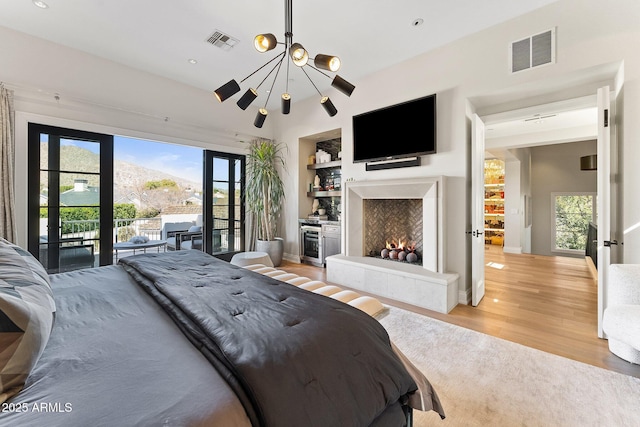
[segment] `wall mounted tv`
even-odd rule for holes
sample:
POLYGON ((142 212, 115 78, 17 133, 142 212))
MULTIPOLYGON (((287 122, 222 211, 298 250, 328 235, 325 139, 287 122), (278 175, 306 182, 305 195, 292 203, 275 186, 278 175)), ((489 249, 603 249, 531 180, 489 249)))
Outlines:
POLYGON ((436 153, 436 94, 428 96, 353 116, 353 162, 370 162, 412 157, 436 153))

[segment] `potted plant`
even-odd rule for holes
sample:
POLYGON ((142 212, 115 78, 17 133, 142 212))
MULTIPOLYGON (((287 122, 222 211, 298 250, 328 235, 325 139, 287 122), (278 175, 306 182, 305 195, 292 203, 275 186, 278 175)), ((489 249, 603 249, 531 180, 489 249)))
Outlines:
POLYGON ((257 231, 256 250, 268 253, 274 265, 279 266, 282 260, 283 250, 283 240, 275 236, 277 223, 285 198, 284 185, 278 170, 278 166, 284 168, 285 162, 282 152, 284 145, 265 139, 259 139, 251 142, 247 159, 246 184, 245 199, 248 210, 253 213, 257 231))

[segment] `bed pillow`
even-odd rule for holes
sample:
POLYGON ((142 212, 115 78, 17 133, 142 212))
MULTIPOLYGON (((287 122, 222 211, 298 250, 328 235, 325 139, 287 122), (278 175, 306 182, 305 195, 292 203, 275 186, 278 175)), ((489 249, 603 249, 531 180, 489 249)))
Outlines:
POLYGON ((48 276, 42 265, 28 252, 0 237, 0 403, 4 402, 21 390, 28 376, 40 357, 48 341, 54 323, 55 304, 48 276))

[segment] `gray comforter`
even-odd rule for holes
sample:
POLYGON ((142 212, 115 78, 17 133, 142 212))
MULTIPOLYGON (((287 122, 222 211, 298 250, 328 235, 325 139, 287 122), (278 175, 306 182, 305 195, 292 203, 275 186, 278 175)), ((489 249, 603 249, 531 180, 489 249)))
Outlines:
POLYGON ((0 410, 0 427, 118 427, 141 426, 204 427, 251 427, 244 408, 227 383, 148 294, 140 288, 120 266, 109 266, 50 275, 57 308, 53 331, 44 352, 22 391, 0 410))
MULTIPOLYGON (((165 310, 192 341, 221 373, 238 396, 254 426, 365 426, 375 424, 391 405, 399 408, 418 387, 392 349, 387 332, 377 321, 361 311, 334 300, 226 263, 199 251, 181 251, 164 254, 149 254, 120 260, 124 267, 165 310)), ((402 412, 395 411, 395 416, 401 423, 402 412)))

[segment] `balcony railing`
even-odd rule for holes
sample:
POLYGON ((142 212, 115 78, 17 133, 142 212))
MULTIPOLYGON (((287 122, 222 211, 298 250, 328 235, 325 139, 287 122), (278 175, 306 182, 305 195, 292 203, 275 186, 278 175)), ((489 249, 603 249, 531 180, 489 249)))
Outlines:
MULTIPOLYGON (((46 218, 41 223, 39 258, 49 273, 57 273, 84 268, 98 267, 100 265, 99 258, 100 251, 99 220, 82 220, 62 221, 61 226, 62 235, 54 243, 47 240, 46 218)), ((112 243, 124 242, 137 235, 147 236, 151 240, 162 240, 162 218, 132 218, 114 219, 112 243)), ((229 219, 215 217, 214 221, 213 242, 213 254, 219 254, 241 250, 241 224, 239 220, 233 220, 233 229, 229 230, 229 219)), ((124 256, 133 255, 134 251, 126 251, 118 254, 119 258, 124 256)), ((117 261, 114 255, 114 263, 117 261)))
MULTIPOLYGON (((131 237, 140 235, 148 237, 151 240, 162 240, 162 223, 161 218, 155 218, 123 218, 114 220, 113 235, 113 243, 128 241, 131 237)), ((98 240, 99 220, 73 220, 71 221, 65 221, 61 224, 63 232, 62 238, 66 240, 71 239, 76 240, 93 241, 98 240)), ((214 217, 214 229, 221 238, 221 246, 220 251, 225 252, 229 250, 230 246, 229 237, 233 236, 233 247, 236 251, 240 249, 241 224, 239 220, 234 220, 232 234, 230 234, 229 225, 229 219, 225 218, 214 217)), ((96 253, 99 253, 99 248, 96 248, 96 253)))

